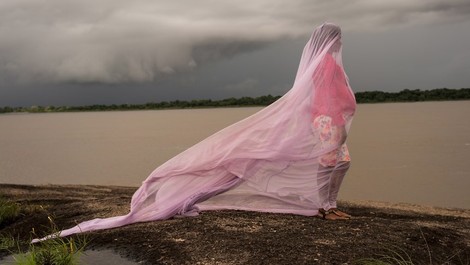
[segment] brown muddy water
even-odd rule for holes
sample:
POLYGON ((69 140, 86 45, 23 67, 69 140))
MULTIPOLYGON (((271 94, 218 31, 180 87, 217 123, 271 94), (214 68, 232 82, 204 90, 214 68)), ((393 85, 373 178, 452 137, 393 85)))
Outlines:
MULTIPOLYGON (((242 108, 92 112, 27 114, 0 114, 0 183, 29 184, 82 184, 138 186, 156 167, 175 155, 215 132, 258 111, 260 107, 242 108)), ((470 186, 470 100, 449 102, 399 103, 381 104, 359 104, 348 139, 348 144, 353 161, 340 193, 340 200, 368 200, 412 203, 447 207, 470 208, 470 197, 468 190, 470 186)))

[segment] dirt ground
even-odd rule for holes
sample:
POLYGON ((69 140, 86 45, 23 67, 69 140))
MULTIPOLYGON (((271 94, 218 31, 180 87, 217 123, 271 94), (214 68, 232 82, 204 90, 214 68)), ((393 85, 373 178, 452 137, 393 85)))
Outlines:
MULTIPOLYGON (((352 220, 328 221, 313 217, 285 214, 274 214, 239 211, 206 211, 195 217, 175 218, 167 220, 135 224, 119 228, 87 233, 91 240, 88 249, 112 249, 123 256, 142 264, 353 264, 360 259, 375 257, 379 255, 391 255, 391 250, 408 254, 416 264, 430 264, 430 257, 433 264, 470 264, 470 210, 434 208, 416 205, 367 202, 342 202, 340 207, 355 216, 352 220)), ((127 214, 131 197, 136 188, 109 186, 30 186, 1 184, 0 189, 0 196, 16 202, 29 209, 16 220, 0 227, 0 234, 17 236, 23 240, 30 240, 32 228, 41 236, 49 232, 49 222, 47 216, 51 215, 59 228, 68 228, 79 222, 99 217, 107 217, 127 214)), ((2 250, 0 257, 8 255, 8 251, 2 250)))

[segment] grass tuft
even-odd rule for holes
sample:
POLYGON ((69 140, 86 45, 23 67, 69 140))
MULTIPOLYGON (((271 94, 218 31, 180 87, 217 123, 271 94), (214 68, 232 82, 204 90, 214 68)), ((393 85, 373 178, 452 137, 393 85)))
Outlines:
MULTIPOLYGON (((375 258, 366 258, 354 261, 354 264, 359 265, 409 265, 422 264, 422 262, 415 262, 405 250, 395 246, 395 247, 385 249, 386 254, 377 254, 375 258)), ((420 233, 424 240, 426 248, 426 252, 429 264, 453 264, 470 265, 470 258, 463 258, 461 251, 457 251, 447 257, 447 260, 444 262, 438 262, 434 260, 429 245, 423 232, 419 226, 420 233)))
POLYGON ((16 243, 15 238, 11 235, 0 235, 0 250, 8 250, 14 247, 16 243))
POLYGON ((0 198, 0 228, 5 225, 6 225, 11 222, 12 222, 16 219, 17 219, 20 214, 20 208, 18 204, 7 200, 2 198, 0 198))
MULTIPOLYGON (((30 242, 28 251, 14 255, 15 260, 17 265, 38 265, 42 264, 61 265, 74 265, 79 264, 79 258, 88 243, 87 235, 81 235, 69 238, 65 238, 57 237, 60 231, 54 222, 52 217, 49 214, 48 219, 50 224, 51 234, 57 235, 50 239, 34 244, 30 242)), ((37 238, 38 236, 33 229, 32 236, 37 238)))
MULTIPOLYGON (((33 244, 30 239, 28 242, 23 242, 10 235, 0 235, 0 251, 3 250, 9 251, 13 256, 16 265, 75 265, 79 264, 79 258, 88 243, 87 235, 80 235, 68 238, 64 238, 58 237, 59 229, 54 222, 50 214, 48 214, 49 225, 46 229, 50 230, 49 234, 53 234, 58 235, 48 240, 33 244), (16 247, 16 251, 14 251, 15 245, 16 247)), ((18 204, 8 202, 3 200, 1 209, 3 214, 1 220, 13 220, 17 218, 21 209, 18 204)), ((31 233, 32 238, 39 238, 34 229, 31 233)), ((46 211, 43 207, 39 207, 44 211, 46 211)))
POLYGON ((379 254, 377 258, 367 258, 356 261, 355 264, 360 265, 414 265, 414 264, 411 258, 406 252, 405 250, 399 248, 396 250, 392 249, 388 249, 389 254, 384 254, 380 255, 379 254))

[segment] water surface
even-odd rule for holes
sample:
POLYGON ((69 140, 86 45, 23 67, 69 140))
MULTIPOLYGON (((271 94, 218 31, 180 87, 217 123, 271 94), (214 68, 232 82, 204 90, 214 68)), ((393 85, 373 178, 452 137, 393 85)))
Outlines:
MULTIPOLYGON (((27 114, 0 114, 0 182, 23 184, 87 184, 137 186, 160 164, 213 133, 258 111, 260 107, 245 108, 229 108, 207 109, 94 112, 27 114)), ((470 197, 467 190, 470 185, 470 101, 450 102, 397 103, 383 104, 359 104, 348 141, 352 159, 352 166, 341 189, 340 198, 351 200, 372 200, 413 203, 451 207, 470 208, 470 197)))

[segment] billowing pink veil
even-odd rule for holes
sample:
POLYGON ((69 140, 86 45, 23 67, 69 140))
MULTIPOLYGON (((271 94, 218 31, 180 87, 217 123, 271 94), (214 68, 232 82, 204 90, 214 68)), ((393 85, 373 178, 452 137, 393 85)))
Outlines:
POLYGON ((355 107, 355 99, 343 69, 341 57, 341 29, 334 24, 326 23, 314 30, 303 51, 295 81, 292 88, 281 98, 272 104, 256 113, 216 133, 176 156, 154 170, 142 184, 132 197, 131 210, 127 215, 86 221, 66 230, 61 231, 60 236, 65 236, 77 233, 123 226, 132 223, 167 219, 177 215, 196 215, 200 211, 208 210, 233 209, 265 212, 290 213, 310 216, 317 214, 320 207, 319 188, 327 184, 330 179, 318 177, 319 157, 340 147, 346 139, 328 144, 322 143, 319 137, 320 131, 311 125, 313 120, 320 115, 332 117, 332 123, 348 133, 355 107))

